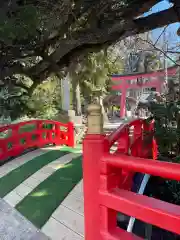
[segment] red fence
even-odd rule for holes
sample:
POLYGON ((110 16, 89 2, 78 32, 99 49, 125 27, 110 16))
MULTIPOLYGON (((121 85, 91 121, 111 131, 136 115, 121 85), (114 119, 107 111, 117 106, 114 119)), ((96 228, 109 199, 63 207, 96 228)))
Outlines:
POLYGON ((34 147, 41 147, 47 145, 45 144, 66 145, 72 147, 74 146, 74 128, 72 123, 70 122, 66 124, 55 121, 47 120, 30 120, 32 121, 22 122, 2 127, 0 127, 0 161, 3 161, 8 158, 17 156, 27 149, 34 147))
POLYGON ((140 220, 175 233, 180 234, 180 206, 173 205, 156 199, 134 193, 130 191, 128 186, 123 184, 124 171, 129 178, 128 183, 134 173, 139 172, 170 179, 180 180, 180 165, 171 163, 156 161, 146 158, 142 158, 142 156, 148 155, 153 148, 155 150, 153 154, 156 158, 157 151, 153 147, 153 139, 145 145, 141 145, 145 142, 142 129, 149 131, 152 131, 152 125, 147 125, 143 121, 139 121, 121 127, 108 137, 101 134, 88 134, 84 141, 83 148, 83 172, 84 190, 85 232, 85 240, 127 240, 142 239, 133 234, 125 231, 117 226, 117 211, 140 220), (118 140, 119 137, 119 147, 116 154, 110 154, 110 148, 114 142, 118 140), (130 139, 128 131, 133 124, 135 125, 133 137, 133 140, 130 139), (127 156, 132 153, 135 156, 127 156))

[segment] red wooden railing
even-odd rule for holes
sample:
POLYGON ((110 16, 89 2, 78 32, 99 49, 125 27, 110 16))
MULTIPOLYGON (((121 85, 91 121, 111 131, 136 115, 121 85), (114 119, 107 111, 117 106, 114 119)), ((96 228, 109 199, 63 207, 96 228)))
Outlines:
POLYGON ((62 145, 66 145, 72 147, 74 146, 74 128, 72 123, 70 122, 66 124, 55 121, 49 120, 32 120, 30 121, 22 122, 2 127, 0 127, 0 161, 4 161, 10 157, 16 157, 24 151, 29 148, 36 147, 41 147, 48 144, 62 145))
POLYGON ((84 192, 85 233, 85 240, 132 240, 141 238, 118 227, 117 226, 117 211, 140 220, 175 233, 180 234, 180 206, 178 206, 145 196, 134 193, 129 190, 129 186, 123 184, 124 171, 128 179, 127 182, 131 183, 132 177, 134 173, 138 172, 175 180, 180 180, 180 165, 178 164, 156 161, 141 156, 148 156, 153 148, 154 150, 153 157, 156 157, 157 151, 153 141, 146 143, 142 133, 142 128, 151 132, 153 125, 146 124, 141 120, 122 126, 111 135, 107 137, 102 134, 87 134, 84 140, 83 147, 83 170, 84 192), (115 154, 110 154, 109 150, 112 144, 119 139, 119 148, 115 154), (134 132, 132 141, 127 133, 131 125, 134 125, 134 132))
MULTIPOLYGON (((118 129, 111 134, 107 139, 109 143, 109 148, 116 142, 118 143, 117 148, 117 149, 114 154, 115 155, 123 154, 130 155, 136 157, 143 157, 148 158, 153 157, 153 159, 156 159, 157 152, 155 151, 156 149, 156 144, 153 140, 152 135, 153 126, 153 122, 152 121, 149 125, 145 120, 138 119, 121 125, 118 129), (150 137, 150 141, 146 143, 146 145, 144 148, 143 145, 146 137, 145 133, 147 134, 148 132, 148 137, 150 137), (152 152, 152 150, 153 146, 154 148, 152 152)), ((119 176, 121 176, 120 184, 119 186, 124 189, 129 190, 131 189, 132 185, 133 178, 135 173, 131 171, 131 172, 123 170, 120 169, 119 174, 119 176)))

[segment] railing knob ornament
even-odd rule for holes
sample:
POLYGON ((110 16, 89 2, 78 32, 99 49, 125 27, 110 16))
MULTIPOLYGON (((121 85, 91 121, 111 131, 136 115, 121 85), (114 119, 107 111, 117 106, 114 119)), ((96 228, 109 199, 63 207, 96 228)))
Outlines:
POLYGON ((87 133, 90 134, 102 134, 103 132, 103 122, 102 107, 98 104, 90 104, 88 107, 88 129, 87 133))

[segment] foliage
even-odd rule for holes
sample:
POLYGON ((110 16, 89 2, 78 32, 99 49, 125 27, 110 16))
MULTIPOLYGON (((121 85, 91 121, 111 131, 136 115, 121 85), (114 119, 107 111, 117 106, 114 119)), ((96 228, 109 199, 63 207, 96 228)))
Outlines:
POLYGON ((43 84, 40 84, 35 90, 32 95, 29 99, 27 105, 29 109, 33 109, 34 111, 33 117, 38 118, 52 119, 53 118, 58 114, 58 109, 62 108, 61 107, 61 100, 60 96, 61 92, 60 86, 57 80, 58 79, 51 79, 51 81, 48 81, 43 84))
POLYGON ((153 118, 155 122, 155 136, 157 140, 159 148, 159 151, 160 155, 172 158, 172 156, 176 156, 180 155, 180 145, 179 147, 180 139, 180 91, 179 87, 180 85, 180 81, 179 68, 177 68, 176 74, 168 79, 168 83, 166 91, 162 94, 156 94, 156 101, 150 103, 150 105, 149 109, 151 113, 151 118, 153 118))
MULTIPOLYGON (((96 53, 89 53, 85 55, 83 59, 77 58, 75 62, 72 63, 69 69, 69 76, 72 81, 72 87, 71 91, 73 96, 73 107, 76 111, 77 114, 81 114, 81 101, 85 105, 91 101, 93 97, 97 95, 103 97, 107 95, 111 90, 111 79, 109 75, 123 72, 126 64, 126 56, 124 50, 125 48, 127 53, 135 50, 129 47, 134 43, 136 50, 136 43, 137 37, 132 37, 130 45, 126 43, 126 48, 122 45, 113 46, 96 53)), ((19 117, 18 113, 22 115, 27 114, 32 117, 49 118, 53 117, 59 111, 61 99, 60 98, 61 91, 60 86, 60 80, 56 77, 49 78, 43 83, 38 85, 31 94, 30 97, 27 93, 27 90, 20 88, 21 84, 26 84, 26 86, 30 86, 34 83, 28 78, 20 75, 16 75, 18 86, 18 91, 14 94, 15 87, 11 84, 7 87, 9 93, 12 97, 7 109, 11 109, 11 116, 15 113, 13 118, 19 117), (21 104, 21 112, 15 110, 20 109, 21 104)), ((135 51, 136 55, 139 56, 136 68, 140 71, 149 70, 146 68, 156 60, 155 55, 149 52, 135 51), (143 67, 143 69, 139 69, 143 67)))
POLYGON ((148 72, 156 70, 160 68, 161 67, 160 60, 160 56, 159 52, 155 51, 154 52, 154 47, 150 45, 150 42, 153 46, 153 42, 152 40, 153 38, 150 32, 142 34, 129 37, 120 42, 115 45, 115 48, 118 53, 118 57, 119 57, 123 60, 125 73, 140 72, 148 72))
POLYGON ((147 12, 153 5, 155 1, 149 0, 121 0, 108 1, 96 0, 78 0, 74 1, 66 0, 49 1, 45 0, 42 1, 38 0, 34 1, 30 0, 14 0, 10 1, 2 0, 0 12, 0 65, 1 69, 0 78, 6 86, 7 80, 9 78, 14 86, 19 80, 13 77, 17 74, 31 78, 32 84, 28 87, 25 82, 20 84, 22 88, 31 93, 34 89, 51 75, 54 74, 67 73, 69 64, 77 57, 82 56, 84 53, 98 51, 126 37, 151 30, 179 20, 174 12, 173 7, 164 12, 160 12, 143 17, 143 13, 147 12), (169 15, 171 15, 171 19, 169 21, 169 15))
POLYGON ((28 38, 33 39, 37 34, 37 28, 39 24, 39 19, 38 12, 36 8, 33 4, 29 4, 27 5, 21 5, 17 8, 15 12, 9 12, 9 14, 8 15, 5 11, 0 17, 0 37, 1 41, 11 44, 18 39, 20 41, 26 40, 28 38))
MULTIPOLYGON (((10 84, 7 86, 2 87, 1 92, 0 98, 1 106, 1 115, 10 115, 12 120, 27 115, 30 117, 41 118, 52 118, 57 115, 61 108, 61 86, 59 78, 54 76, 48 79, 43 83, 38 85, 30 95, 27 94, 27 91, 18 86, 17 87, 10 84)), ((95 90, 101 89, 104 94, 109 92, 110 81, 109 74, 118 72, 118 69, 121 68, 122 63, 114 58, 114 57, 111 53, 111 48, 107 52, 103 51, 96 53, 87 54, 83 60, 77 65, 73 65, 74 68, 70 76, 72 79, 72 91, 76 90, 76 83, 78 82, 80 85, 80 93, 82 101, 90 101, 93 95, 95 90)), ((20 84, 25 82, 27 86, 31 86, 32 82, 30 79, 17 75, 19 85, 20 84)), ((76 100, 72 101, 75 103, 76 100)))
POLYGON ((165 102, 157 103, 152 103, 150 107, 150 110, 154 120, 155 120, 155 136, 157 140, 160 154, 163 156, 170 157, 180 154, 179 148, 180 132, 179 124, 180 110, 180 103, 179 101, 171 102, 163 101, 165 102))
POLYGON ((96 90, 100 90, 105 93, 109 92, 109 88, 111 80, 110 75, 116 73, 117 73, 121 70, 118 69, 122 69, 122 63, 120 60, 116 61, 114 60, 112 54, 111 56, 110 52, 106 53, 106 51, 101 51, 98 53, 89 54, 84 63, 83 62, 83 66, 78 74, 78 78, 81 79, 81 84, 82 94, 84 98, 87 96, 91 98, 96 90))
POLYGON ((61 90, 58 78, 51 78, 51 79, 37 86, 36 88, 30 96, 23 92, 21 88, 16 87, 8 88, 1 88, 0 97, 0 107, 1 111, 0 113, 0 117, 5 118, 10 117, 12 121, 16 120, 17 118, 21 118, 25 116, 36 118, 43 118, 50 119, 57 115, 58 111, 61 107, 61 90))
POLYGON ((33 113, 33 109, 27 107, 38 105, 30 103, 29 97, 31 99, 34 90, 45 81, 51 79, 51 76, 57 75, 61 78, 66 75, 69 70, 70 62, 74 62, 76 58, 83 58, 89 52, 97 52, 126 37, 145 32, 165 25, 177 21, 177 16, 172 14, 173 8, 168 9, 166 12, 160 12, 143 17, 143 13, 147 12, 153 5, 155 1, 147 0, 121 0, 108 1, 96 0, 76 0, 78 1, 65 0, 49 1, 45 0, 41 1, 23 0, 14 0, 10 1, 2 0, 0 12, 0 66, 1 70, 0 75, 0 85, 4 88, 8 87, 8 99, 1 98, 0 102, 10 111, 13 118, 17 118, 17 114, 22 115, 27 111, 33 113), (19 93, 12 96, 11 92, 18 88, 19 93), (171 13, 171 20, 168 19, 171 13), (157 17, 162 20, 157 21, 157 17))
MULTIPOLYGON (((155 127, 154 134, 158 145, 159 155, 160 160, 172 162, 176 163, 180 163, 180 97, 180 93, 179 89, 180 83, 179 73, 180 69, 177 68, 177 73, 174 79, 169 79, 168 86, 168 90, 165 94, 156 96, 156 102, 151 102, 149 109, 151 113, 151 118, 148 120, 154 119, 155 127)), ((171 202, 176 204, 180 204, 180 182, 168 180, 161 180, 162 184, 158 185, 158 190, 155 197, 163 199, 165 201, 171 202), (160 190, 161 186, 163 190, 160 190)))
POLYGON ((110 92, 111 88, 111 79, 109 75, 119 72, 122 67, 122 61, 116 58, 112 52, 112 48, 108 48, 97 53, 89 53, 83 61, 76 66, 74 71, 72 71, 71 76, 72 80, 74 111, 75 109, 77 114, 82 111, 77 109, 77 105, 81 105, 81 101, 85 105, 91 102, 94 97, 103 97, 110 92))
POLYGON ((3 86, 5 87, 1 87, 0 96, 0 118, 3 119, 9 118, 13 120, 25 114, 26 110, 25 109, 25 99, 24 99, 22 94, 21 93, 21 89, 20 89, 17 87, 10 88, 3 86), (22 115, 21 114, 22 112, 22 115))

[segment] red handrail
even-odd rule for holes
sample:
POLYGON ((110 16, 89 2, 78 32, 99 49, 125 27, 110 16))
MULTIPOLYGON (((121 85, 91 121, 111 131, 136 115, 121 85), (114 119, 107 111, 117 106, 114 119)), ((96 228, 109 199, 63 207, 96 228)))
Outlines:
MULTIPOLYGON (((149 135, 152 134, 153 126, 153 122, 152 122, 148 124, 145 120, 139 119, 137 119, 123 124, 118 128, 113 133, 106 137, 108 142, 109 142, 109 148, 116 142, 118 142, 117 149, 114 154, 120 154, 125 153, 123 154, 142 157, 149 157, 153 156, 153 159, 156 159, 157 155, 156 151, 155 153, 155 147, 152 151, 152 146, 156 146, 156 142, 151 140, 148 145, 147 145, 145 150, 142 146, 142 145, 144 141, 144 134, 143 134, 145 131, 149 133, 149 135)), ((135 174, 134 172, 125 170, 122 171, 120 170, 121 179, 119 187, 124 188, 122 189, 130 190, 132 187, 133 182, 133 178, 135 174)))
POLYGON ((115 156, 117 155, 112 156, 111 154, 104 154, 102 157, 100 164, 101 164, 101 169, 104 169, 104 164, 116 168, 128 170, 135 172, 139 172, 156 176, 158 176, 169 179, 180 181, 180 164, 175 163, 171 163, 159 161, 152 161, 151 159, 147 159, 136 157, 121 155, 115 156))
MULTIPOLYGON (((110 145, 117 141, 117 136, 122 137, 122 131, 132 125, 131 123, 119 128, 116 133, 113 133, 109 138, 101 134, 88 134, 84 140, 83 147, 83 170, 84 192, 85 231, 85 240, 129 240, 142 239, 132 234, 125 231, 117 227, 117 211, 136 218, 145 222, 159 227, 175 233, 180 234, 180 206, 173 205, 162 201, 128 191, 120 184, 123 180, 122 175, 123 171, 132 173, 139 172, 176 180, 180 180, 180 165, 171 163, 150 160, 146 157, 130 156, 126 153, 112 154, 109 153, 110 145)), ((144 127, 150 131, 152 130, 152 123, 151 125, 144 127)), ((138 124, 142 124, 146 124, 141 120, 138 124)), ((141 145, 142 141, 137 140, 141 145)))
POLYGON ((133 127, 134 127, 133 136, 133 141, 134 143, 136 139, 143 136, 143 134, 142 136, 143 130, 150 132, 148 133, 152 132, 152 131, 154 127, 152 121, 150 124, 146 123, 146 121, 141 119, 137 119, 132 121, 131 122, 122 124, 109 135, 108 134, 107 139, 109 143, 109 147, 111 147, 115 142, 123 140, 122 139, 122 134, 124 138, 124 135, 126 133, 129 139, 130 128, 133 127))
POLYGON ((30 120, 32 121, 21 122, 16 124, 12 124, 7 126, 0 127, 0 161, 4 161, 10 157, 16 157, 24 151, 29 148, 36 147, 41 147, 48 144, 63 145, 67 145, 73 148, 74 144, 74 129, 73 125, 70 121, 66 124, 51 120, 30 120), (51 130, 46 127, 47 125, 51 126, 51 130))

